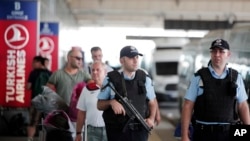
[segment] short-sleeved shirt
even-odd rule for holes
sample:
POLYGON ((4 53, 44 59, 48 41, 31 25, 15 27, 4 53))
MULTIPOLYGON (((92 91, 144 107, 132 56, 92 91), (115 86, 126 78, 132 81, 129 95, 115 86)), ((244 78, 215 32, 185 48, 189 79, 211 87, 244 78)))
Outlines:
POLYGON ((77 74, 72 75, 68 74, 64 69, 60 69, 52 74, 48 81, 48 83, 55 85, 56 91, 56 93, 62 97, 69 106, 70 104, 71 96, 74 86, 78 83, 84 81, 86 82, 91 79, 91 76, 87 73, 81 70, 76 73, 77 74))
MULTIPOLYGON (((202 87, 199 87, 204 85, 202 81, 200 76, 198 74, 197 76, 193 76, 193 78, 191 80, 190 85, 186 93, 185 98, 186 99, 195 102, 197 97, 197 96, 202 95, 204 90, 203 89, 202 87)), ((236 82, 238 86, 237 91, 236 98, 238 103, 240 103, 248 99, 248 96, 247 96, 243 80, 241 75, 239 74, 238 74, 236 82)), ((227 76, 229 72, 229 68, 227 66, 223 73, 219 76, 216 73, 213 68, 209 64, 208 68, 214 78, 219 79, 223 79, 227 76)))
MULTIPOLYGON (((185 98, 186 99, 195 102, 197 97, 198 96, 202 95, 204 90, 203 89, 202 87, 199 87, 204 85, 202 81, 200 76, 199 75, 192 77, 190 85, 186 93, 185 98)), ((237 88, 236 99, 238 103, 240 103, 248 99, 248 97, 246 93, 245 88, 243 81, 243 80, 240 74, 238 74, 236 82, 238 86, 237 88)), ((220 76, 216 74, 216 73, 213 68, 209 64, 208 68, 211 73, 212 76, 217 79, 224 79, 229 73, 229 69, 227 66, 226 68, 222 74, 220 76)), ((207 122, 196 120, 196 122, 204 124, 227 124, 229 123, 213 122, 207 122)))
MULTIPOLYGON (((145 88, 146 86, 146 92, 147 90, 146 96, 148 100, 152 100, 156 97, 154 89, 152 82, 152 80, 148 77, 146 77, 145 88)), ((101 91, 98 96, 98 99, 101 100, 105 100, 114 99, 115 95, 115 94, 112 90, 111 92, 111 88, 109 87, 107 87, 101 91)), ((108 78, 109 80, 108 76, 106 76, 102 85, 102 86, 106 86, 108 83, 108 78)), ((135 75, 131 78, 130 78, 124 74, 124 79, 127 80, 133 80, 135 76, 135 75)), ((122 72, 120 71, 119 71, 120 73, 122 72)))
POLYGON ((45 69, 35 69, 31 71, 28 78, 28 83, 31 83, 32 99, 35 95, 34 93, 35 89, 34 91, 35 87, 35 84, 37 79, 41 72, 49 73, 48 74, 50 77, 51 73, 49 70, 45 69))
POLYGON ((105 125, 102 115, 103 111, 98 110, 97 107, 97 95, 99 94, 100 90, 101 89, 90 91, 85 87, 84 87, 79 98, 77 105, 77 109, 81 110, 82 111, 86 111, 86 115, 87 125, 90 125, 96 127, 104 127, 105 125))

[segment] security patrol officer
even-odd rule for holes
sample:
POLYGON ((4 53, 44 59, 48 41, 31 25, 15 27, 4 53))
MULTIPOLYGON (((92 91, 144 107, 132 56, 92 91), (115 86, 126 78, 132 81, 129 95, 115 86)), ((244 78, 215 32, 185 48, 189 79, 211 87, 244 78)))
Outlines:
POLYGON ((126 46, 120 50, 120 62, 123 68, 119 71, 115 71, 109 72, 103 83, 103 90, 99 93, 97 106, 99 110, 104 110, 103 116, 105 123, 108 141, 148 141, 148 133, 142 126, 138 121, 134 120, 128 122, 129 118, 126 114, 126 112, 122 104, 120 103, 118 98, 113 91, 107 84, 110 82, 112 87, 116 89, 122 96, 126 96, 133 105, 138 111, 145 120, 148 126, 152 128, 154 126, 156 111, 156 106, 157 106, 155 93, 153 88, 151 79, 146 76, 145 72, 137 68, 138 66, 138 56, 142 56, 135 47, 131 46, 126 46))
POLYGON ((211 59, 208 67, 200 69, 191 80, 191 82, 187 92, 185 96, 185 101, 183 107, 181 119, 182 125, 182 130, 181 141, 189 141, 190 137, 188 129, 192 115, 193 115, 195 119, 194 128, 193 141, 229 141, 229 130, 231 124, 235 124, 239 120, 244 124, 250 124, 249 109, 247 101, 248 98, 246 93, 244 84, 241 76, 236 70, 232 69, 227 66, 227 62, 231 54, 230 50, 229 45, 226 40, 221 39, 217 39, 211 43, 210 52, 211 59))

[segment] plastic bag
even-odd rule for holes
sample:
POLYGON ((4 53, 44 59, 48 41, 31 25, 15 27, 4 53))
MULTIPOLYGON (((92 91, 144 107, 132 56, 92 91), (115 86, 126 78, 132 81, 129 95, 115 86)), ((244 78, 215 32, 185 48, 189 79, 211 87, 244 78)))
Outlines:
MULTIPOLYGON (((70 125, 71 123, 68 116, 64 111, 60 110, 55 110, 51 112, 45 117, 44 124, 44 125, 48 126, 52 126, 52 127, 64 130, 68 130, 71 131, 71 130, 70 129, 70 125)), ((73 133, 75 131, 73 130, 72 130, 73 133)))
POLYGON ((51 111, 58 110, 62 110, 66 112, 68 112, 69 107, 68 106, 64 100, 56 93, 53 90, 46 86, 43 86, 43 92, 39 95, 33 98, 31 102, 33 107, 40 112, 42 112, 46 114, 50 113, 51 111))
POLYGON ((44 122, 45 128, 47 132, 46 141, 52 141, 56 140, 65 141, 73 141, 75 137, 75 129, 67 114, 64 111, 60 110, 57 110, 50 112, 45 118, 44 122))

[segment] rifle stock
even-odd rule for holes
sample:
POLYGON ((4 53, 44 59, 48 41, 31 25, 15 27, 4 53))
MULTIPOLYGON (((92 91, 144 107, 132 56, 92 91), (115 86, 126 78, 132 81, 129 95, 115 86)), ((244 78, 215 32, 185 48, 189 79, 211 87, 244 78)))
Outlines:
POLYGON ((131 104, 127 98, 128 97, 124 97, 117 92, 119 91, 116 91, 108 82, 109 87, 113 90, 118 97, 119 98, 119 102, 123 105, 125 110, 127 114, 130 118, 131 119, 137 119, 145 129, 146 130, 150 133, 150 132, 152 128, 150 128, 144 120, 144 119, 134 106, 131 104))

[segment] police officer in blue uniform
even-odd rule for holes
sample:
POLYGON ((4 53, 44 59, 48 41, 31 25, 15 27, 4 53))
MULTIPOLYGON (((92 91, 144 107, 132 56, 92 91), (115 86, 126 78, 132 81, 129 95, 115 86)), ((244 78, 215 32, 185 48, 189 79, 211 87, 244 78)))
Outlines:
POLYGON ((117 91, 123 96, 127 97, 132 104, 146 121, 147 125, 151 128, 154 126, 156 111, 157 107, 155 94, 151 79, 148 77, 144 71, 138 68, 138 57, 143 55, 138 52, 136 48, 132 46, 126 46, 120 50, 120 62, 122 66, 122 70, 109 72, 104 80, 102 89, 98 96, 98 101, 97 106, 99 110, 103 110, 103 116, 105 123, 108 141, 148 141, 148 131, 146 131, 138 121, 134 120, 130 120, 126 113, 126 111, 113 90, 107 85, 108 83, 117 91))
POLYGON ((181 117, 182 127, 181 141, 189 141, 190 137, 188 129, 192 116, 194 117, 196 123, 193 123, 194 131, 192 138, 193 141, 229 141, 230 124, 235 124, 239 121, 244 124, 250 125, 249 108, 247 101, 248 97, 246 93, 244 84, 241 75, 235 70, 226 66, 231 54, 229 45, 226 40, 221 39, 217 39, 212 42, 210 49, 210 54, 211 58, 210 62, 206 68, 203 68, 197 71, 194 76, 191 80, 190 85, 186 93, 181 117))

